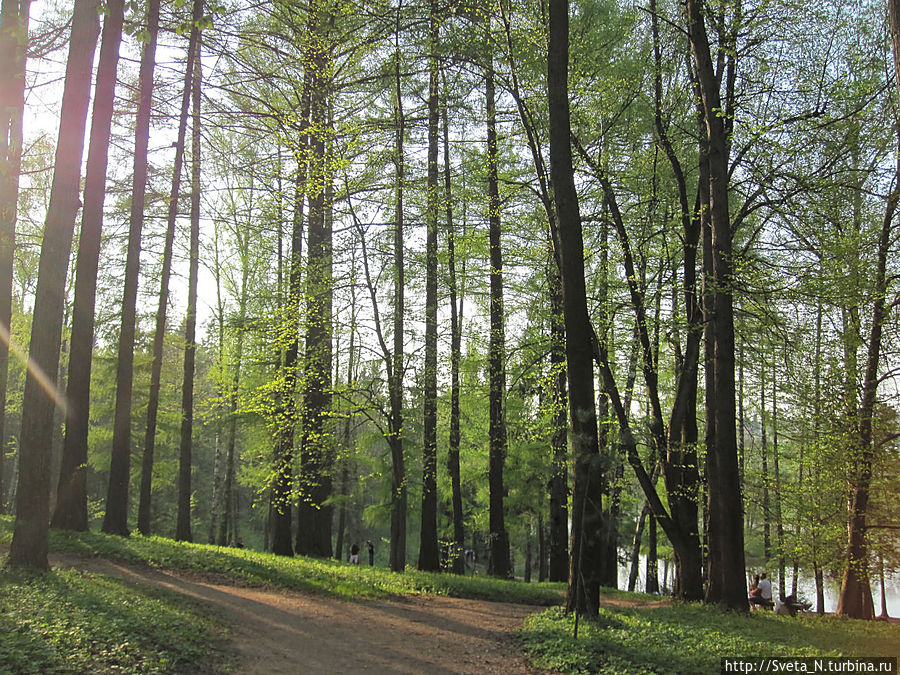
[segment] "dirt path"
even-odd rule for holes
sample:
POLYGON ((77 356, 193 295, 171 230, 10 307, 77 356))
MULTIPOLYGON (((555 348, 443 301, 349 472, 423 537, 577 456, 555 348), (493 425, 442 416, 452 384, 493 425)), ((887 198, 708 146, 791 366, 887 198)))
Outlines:
POLYGON ((239 673, 348 673, 360 671, 380 673, 492 673, 515 674, 542 672, 531 667, 518 649, 513 634, 526 616, 540 609, 532 606, 438 597, 417 597, 401 600, 354 603, 293 592, 238 587, 167 571, 128 566, 101 559, 51 558, 52 564, 112 575, 136 582, 165 588, 199 600, 211 607, 231 629, 231 647, 237 652, 239 673))

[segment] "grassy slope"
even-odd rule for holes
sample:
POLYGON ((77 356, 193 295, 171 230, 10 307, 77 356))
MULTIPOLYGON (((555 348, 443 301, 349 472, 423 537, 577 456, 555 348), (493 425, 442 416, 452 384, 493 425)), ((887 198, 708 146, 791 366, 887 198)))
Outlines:
MULTIPOLYGON (((81 670, 110 670, 119 665, 127 672, 194 671, 222 666, 220 630, 198 607, 166 593, 147 590, 101 576, 59 571, 39 578, 4 570, 0 577, 0 672, 10 663, 46 664, 26 672, 65 672, 56 654, 74 651, 81 670)), ((834 617, 791 619, 763 613, 741 616, 698 605, 603 609, 598 624, 581 623, 579 641, 572 641, 572 620, 556 608, 531 617, 522 632, 524 646, 541 667, 575 673, 718 672, 722 656, 896 655, 900 641, 900 625, 840 620, 834 617)), ((399 576, 384 569, 302 558, 283 558, 251 551, 179 543, 157 537, 115 537, 94 533, 77 534, 52 532, 51 551, 77 556, 97 556, 133 564, 143 564, 218 577, 234 583, 326 594, 352 600, 424 593, 544 605, 560 603, 562 584, 529 584, 410 571, 399 576)), ((612 591, 606 597, 640 603, 658 599, 654 597, 612 591)), ((0 517, 0 545, 10 543, 12 519, 0 517)))
POLYGON ((214 672, 227 667, 222 630, 201 607, 175 594, 137 586, 116 579, 69 570, 58 570, 42 575, 3 568, 0 572, 0 673, 41 673, 131 672, 140 673, 183 672, 214 672))
POLYGON ((538 666, 568 673, 720 673, 721 657, 818 656, 897 656, 900 651, 900 624, 849 620, 832 616, 782 617, 769 612, 753 612, 748 617, 697 604, 685 605, 674 604, 661 607, 603 608, 598 623, 580 623, 578 641, 573 640, 573 619, 555 608, 530 617, 521 633, 525 647, 538 666))
MULTIPOLYGON (((102 558, 133 564, 140 564, 219 577, 230 582, 261 587, 284 588, 313 593, 322 593, 348 600, 384 598, 397 595, 428 594, 549 606, 560 603, 563 584, 530 584, 443 574, 426 573, 410 570, 400 576, 382 568, 350 565, 334 560, 319 560, 301 557, 286 558, 249 550, 176 542, 169 539, 134 535, 126 538, 96 533, 74 533, 51 531, 50 551, 76 556, 102 558)), ((0 516, 0 544, 11 540, 12 520, 0 516)))
MULTIPOLYGON (((201 606, 173 593, 142 587, 118 579, 72 570, 56 570, 44 575, 0 568, 0 673, 161 672, 215 672, 229 669, 222 628, 201 606)), ((335 561, 279 557, 252 551, 182 543, 156 537, 117 537, 94 533, 51 532, 50 552, 77 557, 99 557, 136 565, 146 565, 216 577, 232 583, 325 594, 349 600, 382 598, 421 593, 496 600, 548 606, 559 602, 562 585, 540 585, 415 572, 398 575, 384 569, 352 566, 335 561)), ((0 551, 7 549, 12 537, 12 518, 0 516, 0 551)))

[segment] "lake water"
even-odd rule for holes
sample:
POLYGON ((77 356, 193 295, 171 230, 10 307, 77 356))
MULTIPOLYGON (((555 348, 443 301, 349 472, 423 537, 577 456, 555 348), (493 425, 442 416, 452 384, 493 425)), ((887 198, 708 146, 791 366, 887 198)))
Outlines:
MULTIPOLYGON (((886 597, 888 614, 895 617, 900 615, 900 575, 896 574, 891 576, 886 575, 886 597)), ((840 589, 840 580, 826 577, 824 581, 825 591, 825 612, 832 612, 836 610, 840 589)), ((802 570, 798 579, 798 589, 800 594, 812 603, 814 610, 816 599, 815 583, 812 575, 806 575, 802 570)), ((876 617, 881 611, 881 587, 879 579, 871 579, 873 599, 876 617)), ((641 555, 641 565, 636 588, 637 592, 645 590, 646 557, 641 555)), ((618 571, 619 589, 627 589, 630 566, 620 566, 618 571)), ((778 597, 778 588, 777 569, 768 573, 773 585, 773 597, 778 597)), ((789 594, 792 587, 792 569, 787 569, 786 574, 786 589, 789 594)), ((674 565, 669 563, 669 576, 665 583, 670 589, 674 573, 674 565)), ((658 571, 659 584, 663 584, 664 563, 660 561, 658 571)))

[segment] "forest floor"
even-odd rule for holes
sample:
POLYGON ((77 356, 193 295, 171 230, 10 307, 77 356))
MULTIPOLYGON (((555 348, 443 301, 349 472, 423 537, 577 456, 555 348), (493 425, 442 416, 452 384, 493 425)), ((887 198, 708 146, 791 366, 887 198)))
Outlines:
POLYGON ((229 643, 236 656, 237 673, 347 673, 361 671, 384 673, 544 673, 530 665, 520 649, 515 633, 527 616, 541 610, 534 606, 434 596, 413 596, 390 600, 350 602, 317 595, 231 585, 218 579, 192 574, 123 564, 99 558, 51 555, 53 567, 67 567, 118 577, 134 583, 160 587, 182 594, 209 606, 229 629, 229 643))

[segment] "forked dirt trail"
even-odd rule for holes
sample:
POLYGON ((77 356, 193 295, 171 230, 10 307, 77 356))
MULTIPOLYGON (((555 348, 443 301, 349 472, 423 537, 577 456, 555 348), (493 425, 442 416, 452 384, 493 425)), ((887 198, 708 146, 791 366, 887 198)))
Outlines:
POLYGON ((193 598, 211 607, 231 629, 230 646, 237 653, 239 673, 353 673, 357 672, 426 674, 487 673, 517 674, 542 672, 531 667, 518 649, 513 634, 525 617, 541 608, 522 605, 438 597, 414 597, 409 599, 353 603, 295 592, 239 587, 173 572, 123 565, 101 559, 51 558, 52 564, 112 575, 138 583, 162 587, 193 598))

